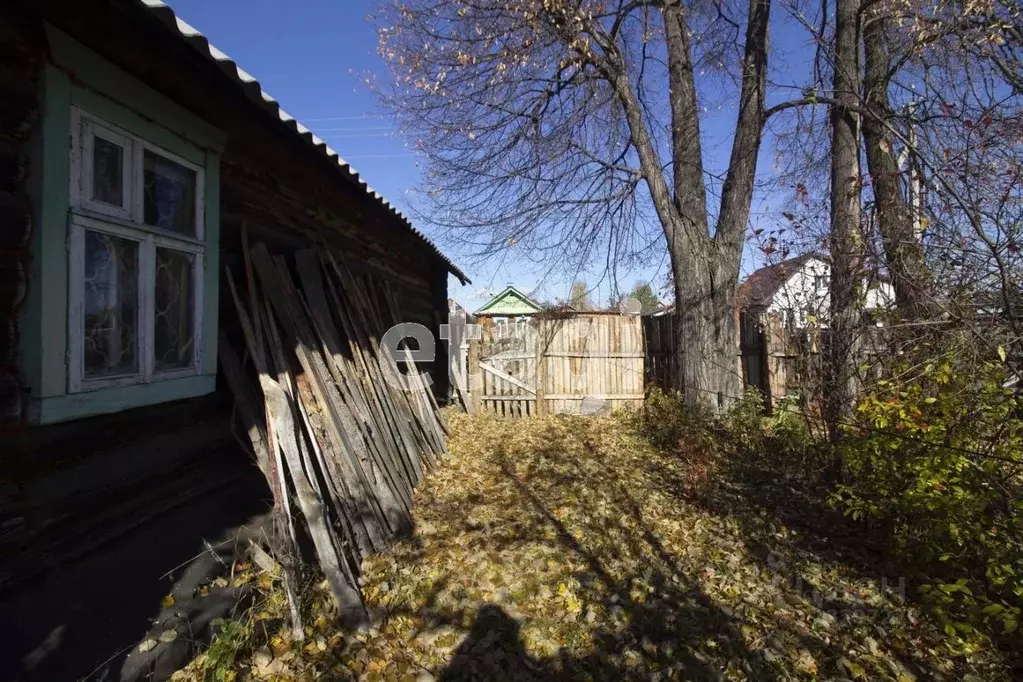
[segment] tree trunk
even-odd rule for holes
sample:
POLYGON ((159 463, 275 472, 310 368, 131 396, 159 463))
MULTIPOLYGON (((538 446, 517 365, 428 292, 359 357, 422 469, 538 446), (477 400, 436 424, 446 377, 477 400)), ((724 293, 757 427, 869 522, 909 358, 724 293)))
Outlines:
POLYGON ((743 60, 737 124, 713 238, 709 234, 702 164, 692 162, 701 158, 697 99, 687 26, 681 2, 667 6, 664 13, 669 62, 673 132, 673 167, 677 221, 664 221, 665 211, 659 211, 669 248, 675 284, 676 306, 674 338, 677 357, 676 388, 682 392, 688 405, 708 404, 720 411, 742 394, 742 382, 739 368, 735 305, 743 238, 746 231, 763 128, 765 106, 770 0, 749 0, 743 60))
POLYGON ((687 274, 675 278, 675 349, 677 356, 677 370, 674 379, 676 388, 684 395, 687 406, 702 404, 721 410, 741 394, 742 385, 738 367, 738 346, 735 319, 735 299, 738 277, 738 260, 719 248, 719 243, 707 240, 707 248, 672 253, 673 259, 682 266, 675 269, 687 274))
POLYGON ((851 384, 855 373, 854 347, 858 331, 861 303, 863 238, 860 229, 860 200, 861 190, 858 136, 859 117, 855 110, 859 96, 858 21, 859 0, 837 0, 835 25, 833 86, 835 103, 830 109, 831 139, 831 215, 830 250, 832 262, 830 284, 830 333, 828 352, 825 415, 831 440, 838 440, 841 425, 851 414, 853 397, 851 384))
POLYGON ((741 393, 741 378, 738 370, 735 301, 743 240, 748 220, 764 120, 770 0, 750 0, 742 67, 739 109, 728 170, 722 188, 721 203, 714 235, 710 236, 694 69, 684 6, 680 0, 671 0, 663 8, 669 78, 672 133, 672 183, 669 188, 659 155, 646 127, 643 108, 631 82, 621 51, 609 47, 607 60, 596 64, 612 85, 621 103, 655 212, 663 228, 671 261, 676 293, 674 337, 678 366, 673 382, 691 407, 705 403, 720 409, 741 393))
POLYGON ((888 269, 892 280, 897 308, 903 318, 914 319, 929 318, 933 312, 931 293, 932 279, 924 258, 923 248, 915 226, 918 216, 902 195, 898 163, 892 147, 892 136, 889 128, 895 119, 888 98, 889 77, 889 60, 884 40, 887 19, 879 13, 872 13, 865 22, 863 32, 865 65, 864 78, 865 103, 870 115, 863 117, 862 128, 878 223, 888 269))

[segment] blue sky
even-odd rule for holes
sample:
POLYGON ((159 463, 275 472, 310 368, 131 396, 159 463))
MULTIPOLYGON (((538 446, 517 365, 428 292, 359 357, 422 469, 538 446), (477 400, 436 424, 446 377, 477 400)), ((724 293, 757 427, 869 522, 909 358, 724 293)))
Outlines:
MULTIPOLYGON (((406 149, 393 122, 380 114, 374 93, 363 83, 368 72, 386 78, 383 64, 376 54, 376 30, 367 17, 378 7, 378 0, 303 0, 297 3, 280 0, 170 0, 169 4, 181 18, 205 34, 212 44, 232 57, 242 69, 254 76, 285 110, 315 132, 352 165, 371 186, 400 208, 405 209, 420 178, 419 158, 406 149)), ((510 257, 503 266, 484 269, 465 268, 474 284, 463 288, 452 277, 449 293, 470 310, 479 307, 486 300, 486 290, 499 291, 510 282, 529 292, 540 282, 538 275, 510 257)), ((655 287, 664 283, 665 264, 621 276, 620 286, 628 287, 637 279, 652 280, 655 287)), ((539 293, 544 300, 566 295, 571 284, 572 274, 563 279, 548 278, 539 293)), ((759 211, 770 213, 771 198, 760 197, 753 205, 755 222, 759 211)), ((755 265, 753 252, 748 248, 743 270, 748 273, 755 265)), ((593 295, 598 301, 606 298, 610 290, 605 282, 593 295)), ((721 128, 734 122, 734 112, 721 112, 721 128)), ((600 274, 583 274, 589 285, 597 286, 600 274)), ((769 147, 762 157, 761 170, 770 168, 769 147)), ((727 159, 727 143, 720 150, 727 159)), ((430 227, 419 225, 428 235, 430 227)))

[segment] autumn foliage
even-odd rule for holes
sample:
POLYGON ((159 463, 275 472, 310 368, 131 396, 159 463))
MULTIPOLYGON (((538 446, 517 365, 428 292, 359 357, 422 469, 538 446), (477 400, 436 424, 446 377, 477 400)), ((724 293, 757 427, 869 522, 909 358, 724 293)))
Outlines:
POLYGON ((822 497, 770 462, 777 457, 797 458, 802 444, 784 452, 783 443, 798 443, 785 420, 752 421, 753 412, 715 421, 680 414, 681 400, 662 395, 645 412, 597 418, 558 416, 525 420, 450 415, 452 456, 426 479, 416 498, 414 535, 365 563, 361 585, 374 620, 368 631, 347 633, 338 627, 326 586, 313 583, 304 591, 306 642, 290 639, 285 601, 275 581, 246 615, 225 624, 209 651, 176 676, 180 679, 262 679, 428 680, 433 679, 867 679, 871 680, 960 679, 1007 680, 1010 674, 998 653, 990 648, 966 652, 949 647, 947 635, 914 597, 915 578, 876 558, 852 521, 829 509, 822 497), (693 475, 702 455, 716 456, 714 476, 693 475), (755 456, 746 448, 759 439, 775 449, 755 456))

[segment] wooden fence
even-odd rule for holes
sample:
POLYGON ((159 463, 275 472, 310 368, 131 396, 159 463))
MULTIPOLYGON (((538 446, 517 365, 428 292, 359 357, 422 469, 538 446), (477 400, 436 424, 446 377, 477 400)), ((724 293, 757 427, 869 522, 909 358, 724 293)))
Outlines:
POLYGON ((677 366, 677 357, 672 330, 674 316, 670 314, 652 316, 644 316, 642 320, 645 356, 645 377, 648 384, 666 390, 672 386, 677 366))
POLYGON ((643 325, 639 316, 597 313, 575 313, 564 316, 534 317, 525 324, 497 324, 485 318, 479 321, 482 327, 481 339, 470 341, 468 365, 472 375, 470 395, 476 410, 507 416, 521 417, 550 412, 592 414, 641 404, 644 396, 644 360, 643 325))

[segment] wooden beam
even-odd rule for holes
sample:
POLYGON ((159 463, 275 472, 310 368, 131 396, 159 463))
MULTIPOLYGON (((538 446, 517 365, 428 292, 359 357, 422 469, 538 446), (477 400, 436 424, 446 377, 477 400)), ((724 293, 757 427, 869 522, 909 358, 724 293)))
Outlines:
POLYGON ((519 379, 501 370, 486 362, 480 361, 479 366, 482 370, 490 373, 526 391, 531 394, 536 394, 537 390, 519 379))

